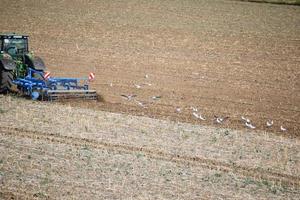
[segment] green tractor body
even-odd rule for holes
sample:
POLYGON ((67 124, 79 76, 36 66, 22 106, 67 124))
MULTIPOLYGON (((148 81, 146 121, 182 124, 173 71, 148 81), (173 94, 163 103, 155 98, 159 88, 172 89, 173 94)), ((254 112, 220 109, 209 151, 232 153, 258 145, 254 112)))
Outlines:
POLYGON ((5 34, 0 34, 0 93, 6 93, 11 90, 12 86, 12 81, 17 78, 22 78, 26 76, 28 68, 32 68, 32 69, 44 71, 45 69, 45 65, 43 61, 40 57, 34 56, 32 52, 29 51, 28 42, 28 36, 24 35, 18 35, 14 33, 9 33, 5 34))

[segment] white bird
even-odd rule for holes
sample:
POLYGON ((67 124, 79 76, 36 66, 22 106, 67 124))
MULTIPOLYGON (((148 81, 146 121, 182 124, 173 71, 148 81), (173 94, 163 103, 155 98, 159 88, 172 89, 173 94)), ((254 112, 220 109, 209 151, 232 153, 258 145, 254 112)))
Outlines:
POLYGON ((248 128, 253 129, 257 128, 249 122, 246 122, 245 124, 248 128))
POLYGON ((137 89, 141 88, 141 86, 137 84, 134 84, 136 88, 139 88, 137 89))
POLYGON ((193 112, 193 114, 192 112, 193 116, 197 118, 197 119, 206 120, 201 114, 199 116, 197 113, 193 112))
POLYGON ((194 112, 193 113, 192 112, 193 116, 197 118, 198 120, 200 118, 198 114, 194 112))
POLYGON ((225 118, 214 116, 216 120, 217 123, 222 124, 225 120, 229 118, 230 117, 223 117, 225 118))
POLYGON ((200 119, 204 121, 205 120, 207 119, 205 118, 200 114, 200 119))
POLYGON ((110 83, 110 87, 114 86, 113 85, 113 83, 110 83))
POLYGON ((161 96, 153 96, 152 98, 153 100, 157 100, 161 98, 161 96))
POLYGON ((268 120, 266 123, 267 127, 271 127, 273 124, 274 123, 273 120, 268 120))
POLYGON ((149 78, 148 74, 146 74, 145 77, 147 80, 149 78))
POLYGON ((124 98, 125 98, 129 101, 133 98, 137 96, 137 95, 132 94, 130 95, 126 95, 122 94, 121 96, 124 98))
POLYGON ((280 127, 281 131, 286 131, 288 130, 281 125, 280 127))
POLYGON ((139 101, 135 100, 135 103, 136 101, 138 105, 144 108, 146 108, 145 104, 139 101))
POLYGON ((180 113, 181 112, 181 108, 176 108, 176 112, 180 113))
POLYGON ((246 122, 249 123, 250 123, 250 119, 246 118, 243 116, 242 115, 241 119, 246 122))
POLYGON ((192 112, 198 112, 198 109, 194 107, 192 107, 190 108, 194 111, 192 112))

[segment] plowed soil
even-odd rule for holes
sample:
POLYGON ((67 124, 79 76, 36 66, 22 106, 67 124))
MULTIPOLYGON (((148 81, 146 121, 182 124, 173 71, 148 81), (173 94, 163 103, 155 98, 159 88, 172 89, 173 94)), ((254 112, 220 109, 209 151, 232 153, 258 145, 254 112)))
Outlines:
POLYGON ((44 58, 47 65, 53 76, 80 77, 85 76, 92 71, 97 75, 92 87, 105 99, 105 103, 81 103, 77 105, 96 109, 162 118, 209 125, 214 125, 213 121, 214 115, 231 117, 223 127, 245 129, 244 124, 240 122, 241 115, 250 118, 257 129, 280 133, 280 126, 287 128, 290 134, 300 135, 300 59, 300 16, 299 7, 295 6, 264 4, 232 1, 122 1, 115 2, 98 1, 31 1, 1 1, 1 32, 11 31, 25 33, 31 36, 31 49, 44 58), (202 114, 208 119, 204 122, 195 119, 192 115, 191 106, 197 107, 202 114), (137 94, 135 101, 125 101, 120 94, 137 94), (269 118, 274 121, 274 126, 266 129, 266 122, 269 118), (155 101, 150 98, 158 94, 162 98, 155 101), (147 108, 140 107, 136 101, 143 102, 147 108), (181 107, 181 114, 175 111, 176 107, 181 107), (134 84, 140 85, 139 90, 134 84), (149 78, 145 78, 146 73, 149 78))

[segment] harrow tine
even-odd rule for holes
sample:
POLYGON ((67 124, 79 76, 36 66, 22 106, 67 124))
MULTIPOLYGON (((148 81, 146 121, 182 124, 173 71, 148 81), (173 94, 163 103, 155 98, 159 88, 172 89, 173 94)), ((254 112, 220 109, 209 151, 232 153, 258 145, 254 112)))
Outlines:
POLYGON ((79 99, 92 100, 96 100, 97 98, 97 94, 95 90, 49 90, 46 95, 47 99, 50 101, 64 100, 71 99, 79 99))

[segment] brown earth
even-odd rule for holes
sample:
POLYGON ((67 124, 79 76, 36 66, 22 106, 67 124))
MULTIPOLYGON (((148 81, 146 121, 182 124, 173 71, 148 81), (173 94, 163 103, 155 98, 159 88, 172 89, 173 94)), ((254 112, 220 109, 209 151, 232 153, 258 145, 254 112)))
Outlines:
POLYGON ((242 115, 250 118, 258 129, 279 132, 281 125, 287 128, 289 134, 300 135, 300 59, 300 16, 299 7, 229 1, 120 1, 116 2, 98 1, 1 1, 1 16, 0 20, 2 32, 12 31, 25 33, 31 35, 31 49, 44 58, 53 76, 85 76, 92 71, 96 74, 96 79, 91 85, 105 99, 105 103, 78 103, 74 105, 116 112, 121 112, 209 125, 213 125, 213 115, 230 117, 223 127, 242 129, 246 128, 240 120, 242 115), (208 120, 204 122, 193 118, 190 106, 197 107, 208 120), (120 94, 137 94, 136 100, 143 102, 148 108, 143 108, 134 101, 125 101, 120 94), (265 124, 268 119, 274 120, 274 127, 267 129, 265 124), (155 95, 161 95, 162 99, 154 101, 150 98, 155 95), (180 114, 175 111, 178 106, 183 110, 180 114), (142 85, 139 90, 134 84, 142 85), (146 73, 150 78, 145 78, 146 73))

